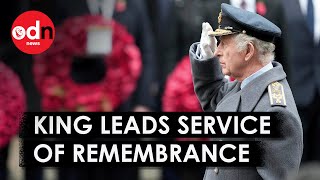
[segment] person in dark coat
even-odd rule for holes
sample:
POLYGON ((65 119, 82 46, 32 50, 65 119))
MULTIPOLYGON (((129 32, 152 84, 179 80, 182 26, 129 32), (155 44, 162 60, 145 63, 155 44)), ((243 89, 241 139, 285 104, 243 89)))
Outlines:
POLYGON ((320 146, 319 142, 320 132, 320 112, 319 110, 320 100, 320 24, 319 17, 320 19, 320 6, 319 1, 305 0, 294 0, 289 3, 285 1, 282 1, 282 5, 284 32, 284 47, 285 52, 284 54, 288 61, 289 77, 289 82, 292 88, 293 94, 295 98, 304 130, 304 138, 305 146, 303 157, 303 163, 311 161, 320 161, 320 146))
POLYGON ((303 134, 301 121, 297 109, 290 87, 286 79, 286 75, 281 64, 274 60, 274 54, 275 46, 273 43, 275 37, 281 36, 281 29, 265 18, 257 14, 223 3, 218 18, 219 27, 214 31, 209 23, 203 23, 200 41, 191 45, 190 50, 190 55, 194 86, 195 91, 204 111, 209 112, 277 112, 279 120, 281 124, 279 128, 281 135, 281 139, 262 139, 256 138, 264 152, 261 158, 263 163, 262 167, 242 168, 230 168, 208 167, 204 178, 205 180, 244 179, 250 180, 263 179, 286 179, 298 173, 303 151, 303 134), (227 81, 223 75, 233 76, 236 80, 232 82, 227 81), (219 37, 220 41, 218 47, 216 38, 211 36, 219 37))

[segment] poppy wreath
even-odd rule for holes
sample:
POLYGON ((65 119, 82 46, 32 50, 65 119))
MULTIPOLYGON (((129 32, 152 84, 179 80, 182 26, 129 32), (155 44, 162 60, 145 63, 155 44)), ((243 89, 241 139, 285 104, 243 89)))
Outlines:
POLYGON ((24 90, 19 78, 9 67, 4 64, 5 63, 0 62, 0 80, 1 84, 0 89, 0 142, 0 148, 5 147, 10 141, 13 136, 17 134, 22 117, 26 109, 26 99, 24 90))
POLYGON ((34 56, 34 62, 33 71, 36 85, 42 97, 41 103, 43 111, 94 112, 101 112, 112 111, 116 108, 131 95, 136 88, 138 79, 141 73, 142 65, 140 50, 135 44, 133 36, 129 34, 125 27, 114 20, 108 21, 101 16, 86 15, 66 19, 62 25, 57 27, 55 40, 51 47, 46 52, 34 56), (80 61, 77 57, 86 56, 85 51, 87 40, 87 29, 91 26, 109 26, 113 30, 112 41, 112 51, 108 55, 104 55, 99 58, 92 58, 83 62, 89 62, 89 66, 80 63, 80 70, 74 71, 74 64, 80 61), (94 81, 82 82, 81 83, 72 76, 74 72, 82 73, 91 66, 91 75, 101 74, 102 76, 94 81), (96 61, 99 63, 94 65, 90 64, 96 61))
MULTIPOLYGON (((165 112, 201 112, 203 111, 194 91, 193 80, 192 82, 191 66, 189 57, 185 56, 177 65, 170 75, 168 76, 165 87, 164 94, 162 98, 162 110, 165 112)), ((194 138, 182 137, 180 138, 176 138, 177 141, 206 141, 210 138, 194 138)))
POLYGON ((162 98, 162 110, 165 112, 201 112, 202 110, 199 102, 194 91, 194 86, 193 86, 191 70, 190 60, 188 56, 184 56, 172 72, 168 77, 165 85, 164 94, 162 98))

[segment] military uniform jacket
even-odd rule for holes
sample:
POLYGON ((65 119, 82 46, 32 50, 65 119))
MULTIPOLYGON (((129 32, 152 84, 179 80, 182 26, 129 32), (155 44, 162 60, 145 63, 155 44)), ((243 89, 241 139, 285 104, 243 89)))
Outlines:
POLYGON ((284 180, 298 172, 299 167, 303 150, 303 137, 301 121, 297 111, 295 102, 290 88, 286 79, 286 75, 281 65, 277 62, 273 62, 273 69, 269 70, 250 82, 242 89, 240 89, 240 82, 236 81, 232 82, 227 81, 222 73, 219 60, 215 58, 200 61, 195 54, 198 43, 196 43, 191 46, 189 53, 192 67, 192 71, 195 91, 204 111, 209 112, 279 112, 281 119, 281 136, 283 137, 276 140, 270 139, 254 139, 261 142, 262 147, 265 151, 262 158, 264 165, 263 167, 243 168, 232 167, 234 168, 213 167, 207 168, 204 178, 206 180, 249 180, 256 179, 279 180, 284 180), (268 89, 272 85, 279 85, 283 87, 283 99, 273 101, 272 94, 268 89))

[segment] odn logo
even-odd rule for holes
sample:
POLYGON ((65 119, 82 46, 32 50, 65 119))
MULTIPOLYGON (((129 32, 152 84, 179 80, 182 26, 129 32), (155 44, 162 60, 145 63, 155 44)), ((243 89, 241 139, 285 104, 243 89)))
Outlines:
POLYGON ((23 52, 29 54, 39 54, 43 52, 49 48, 53 42, 55 35, 55 30, 54 25, 50 18, 42 12, 36 11, 27 11, 18 16, 14 22, 11 29, 11 33, 12 39, 17 48, 23 52))

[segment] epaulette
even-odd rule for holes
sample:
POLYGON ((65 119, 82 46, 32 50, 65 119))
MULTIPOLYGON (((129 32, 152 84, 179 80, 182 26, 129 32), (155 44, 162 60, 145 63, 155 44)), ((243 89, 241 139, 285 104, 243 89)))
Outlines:
POLYGON ((270 99, 270 105, 273 106, 286 106, 286 101, 284 91, 283 85, 278 82, 273 82, 268 86, 268 90, 270 99))

